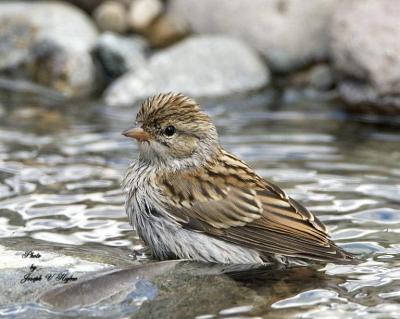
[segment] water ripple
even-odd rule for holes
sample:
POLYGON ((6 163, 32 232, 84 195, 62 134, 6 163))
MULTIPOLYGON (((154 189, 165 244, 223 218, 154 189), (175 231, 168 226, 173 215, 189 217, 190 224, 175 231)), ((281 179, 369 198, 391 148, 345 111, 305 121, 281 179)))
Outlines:
POLYGON ((295 296, 281 300, 271 305, 271 307, 277 309, 297 307, 307 306, 330 302, 339 301, 347 301, 343 298, 340 298, 338 293, 333 291, 322 289, 316 289, 314 290, 306 291, 299 294, 295 296))
MULTIPOLYGON (((220 309, 214 313, 224 317, 249 317, 338 318, 363 317, 367 318, 398 317, 400 294, 400 178, 399 158, 400 140, 397 130, 364 123, 360 124, 332 110, 326 102, 306 101, 302 103, 280 104, 271 109, 266 104, 271 99, 262 99, 264 104, 241 102, 232 108, 222 101, 208 109, 216 121, 223 145, 250 163, 260 175, 282 186, 290 196, 300 201, 326 223, 333 239, 342 247, 359 255, 360 265, 328 265, 318 271, 306 268, 313 274, 307 277, 302 272, 299 278, 289 272, 275 273, 253 287, 248 281, 243 285, 246 290, 245 298, 231 301, 232 308, 220 309)), ((137 107, 121 110, 98 111, 99 106, 69 107, 57 112, 57 126, 44 121, 51 111, 30 107, 24 116, 24 108, 5 110, 11 114, 0 115, 0 240, 12 240, 18 238, 28 243, 43 242, 52 246, 79 247, 95 254, 106 249, 127 251, 144 248, 129 223, 124 208, 124 196, 120 184, 124 171, 138 151, 135 143, 122 137, 120 131, 132 124, 137 107)), ((198 291, 188 286, 186 294, 198 291)), ((192 298, 193 306, 203 298, 192 298)), ((18 308, 0 311, 18 311, 18 308)), ((230 292, 226 287, 227 299, 230 292)))

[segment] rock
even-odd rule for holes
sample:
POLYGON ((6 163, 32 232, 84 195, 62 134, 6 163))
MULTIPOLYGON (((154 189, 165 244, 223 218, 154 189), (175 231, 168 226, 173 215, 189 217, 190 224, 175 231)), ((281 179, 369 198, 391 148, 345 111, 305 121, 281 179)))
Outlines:
POLYGON ((30 47, 33 45, 36 34, 35 28, 33 26, 30 22, 23 18, 18 18, 14 19, 11 17, 6 17, 0 20, 0 70, 9 69, 14 69, 28 58, 30 47))
POLYGON ((146 56, 147 44, 144 39, 138 36, 125 37, 110 32, 106 32, 101 35, 98 40, 93 52, 95 56, 99 61, 107 79, 114 79, 127 72, 128 71, 135 71, 143 66, 146 62, 146 56))
POLYGON ((0 303, 2 306, 15 304, 30 303, 34 302, 46 289, 60 284, 65 283, 66 278, 78 278, 68 280, 69 283, 77 281, 84 275, 93 271, 107 270, 111 268, 111 264, 106 264, 85 260, 78 257, 74 257, 54 252, 42 250, 33 250, 32 254, 37 257, 23 257, 26 252, 22 250, 12 250, 0 245, 0 255, 2 262, 0 268, 0 284, 2 288, 2 294, 0 294, 0 303), (67 274, 64 278, 61 274, 67 274), (35 282, 33 278, 37 278, 35 282))
POLYGON ((333 19, 331 37, 332 56, 335 66, 344 79, 340 90, 345 100, 351 104, 360 104, 365 103, 377 106, 376 111, 379 112, 379 106, 383 105, 382 110, 386 113, 391 104, 394 112, 399 112, 400 108, 400 22, 399 18, 400 12, 400 2, 393 0, 367 0, 363 1, 345 1, 339 5, 333 19), (351 80, 355 83, 350 84, 351 80))
POLYGON ((170 261, 156 262, 145 265, 138 265, 123 269, 115 269, 82 279, 78 282, 65 286, 60 286, 50 290, 40 296, 40 301, 51 306, 56 309, 61 310, 86 307, 100 302, 104 302, 107 298, 113 297, 114 301, 118 301, 123 303, 129 293, 145 280, 151 280, 176 268, 183 261, 175 260, 170 261), (123 295, 118 298, 114 297, 119 294, 123 295))
POLYGON ((264 309, 267 305, 266 295, 258 296, 256 292, 240 283, 262 278, 270 287, 277 278, 272 276, 279 272, 279 267, 254 265, 224 265, 200 263, 177 260, 154 262, 139 262, 123 256, 127 251, 87 249, 72 245, 58 246, 54 243, 36 243, 32 240, 14 238, 3 242, 6 246, 0 245, 0 282, 1 288, 0 301, 2 314, 6 314, 6 318, 52 318, 56 317, 105 318, 193 318, 208 311, 216 313, 223 309, 239 304, 256 304, 264 309), (268 278, 274 278, 268 282, 268 278), (206 300, 212 300, 211 304, 206 300))
MULTIPOLYGON (((138 312, 131 316, 132 319, 137 319, 146 318, 150 319, 161 318, 167 319, 186 318, 262 318, 256 314, 261 314, 260 309, 266 309, 268 304, 271 300, 271 296, 259 296, 255 290, 242 284, 234 280, 228 275, 213 275, 211 270, 209 274, 201 269, 192 269, 182 264, 179 268, 172 271, 155 279, 154 282, 159 290, 157 297, 150 301, 143 303, 138 312), (253 305, 246 311, 239 313, 224 314, 224 309, 230 309, 236 305, 253 305), (203 271, 204 275, 198 274, 203 271)), ((211 264, 203 264, 202 267, 209 268, 211 264)), ((222 265, 216 265, 218 268, 222 265)), ((270 276, 273 274, 269 271, 270 276)), ((251 281, 247 279, 247 283, 251 281)))
POLYGON ((269 84, 269 71, 255 52, 239 40, 218 36, 199 36, 185 40, 170 48, 153 55, 150 59, 148 64, 136 72, 130 72, 114 82, 105 94, 105 101, 111 105, 128 105, 152 95, 161 92, 176 91, 185 93, 193 97, 221 97, 236 93, 243 93, 261 88, 269 84))
POLYGON ((184 38, 189 32, 188 26, 178 19, 169 14, 165 14, 157 18, 148 28, 143 31, 143 35, 147 38, 151 47, 154 48, 159 48, 168 46, 184 38))
POLYGON ((171 0, 168 11, 185 20, 196 33, 211 33, 228 34, 240 38, 256 49, 266 57, 272 70, 279 72, 287 72, 315 61, 325 59, 328 55, 328 41, 330 17, 338 0, 310 0, 306 1, 298 0, 254 0, 250 1, 242 0, 204 0, 200 1, 194 0, 171 0))
POLYGON ((338 87, 339 88, 339 92, 342 97, 347 103, 348 110, 359 113, 365 113, 387 115, 400 115, 400 95, 379 95, 376 89, 370 85, 351 80, 342 80, 338 87))
POLYGON ((325 63, 320 63, 310 67, 310 68, 293 73, 288 76, 284 77, 282 80, 278 80, 278 84, 283 87, 288 87, 307 88, 311 88, 315 89, 319 91, 325 91, 333 88, 335 84, 335 76, 331 66, 325 63))
POLYGON ((145 29, 161 14, 163 10, 163 6, 160 0, 132 0, 129 10, 128 17, 128 22, 131 28, 134 30, 140 31, 145 29))
POLYGON ((92 13, 95 8, 105 1, 106 0, 69 0, 67 1, 75 5, 88 13, 92 13))
POLYGON ((123 33, 127 30, 128 24, 127 25, 126 9, 122 3, 117 1, 107 1, 98 6, 94 12, 93 11, 93 16, 96 23, 100 30, 105 31, 110 31, 119 33, 123 33))
POLYGON ((144 36, 148 41, 152 48, 160 48, 168 46, 184 38, 189 32, 188 24, 176 17, 172 14, 163 12, 164 10, 163 5, 160 0, 134 0, 131 4, 128 16, 130 27, 136 32, 144 36))
POLYGON ((310 86, 319 90, 327 90, 332 88, 335 84, 335 75, 332 69, 329 65, 324 64, 320 64, 315 66, 310 70, 309 77, 309 82, 310 86))
MULTIPOLYGON (((12 103, 20 104, 24 104, 23 101, 30 101, 24 103, 33 104, 40 104, 45 105, 49 103, 54 106, 58 104, 58 103, 62 104, 66 102, 65 96, 57 91, 48 88, 42 85, 35 84, 30 81, 19 79, 9 79, 6 77, 0 77, 0 95, 10 94, 13 96, 12 103)), ((11 101, 8 101, 8 104, 11 104, 11 101)))
POLYGON ((96 29, 88 17, 78 9, 73 6, 59 2, 44 2, 0 2, 0 9, 0 69, 0 73, 30 80, 57 90, 67 96, 80 96, 89 94, 94 88, 95 78, 95 69, 90 54, 90 50, 97 38, 97 33, 96 29), (60 23, 60 21, 68 21, 68 23, 60 23))

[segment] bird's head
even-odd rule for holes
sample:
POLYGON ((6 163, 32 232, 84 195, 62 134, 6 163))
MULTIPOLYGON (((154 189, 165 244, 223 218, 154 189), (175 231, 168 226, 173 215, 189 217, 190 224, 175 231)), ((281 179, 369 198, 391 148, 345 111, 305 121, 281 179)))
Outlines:
POLYGON ((142 105, 137 115, 135 126, 123 132, 123 135, 136 139, 139 143, 140 155, 140 160, 154 164, 174 168, 198 166, 216 153, 219 147, 218 137, 216 129, 210 118, 201 110, 199 106, 194 100, 179 93, 170 93, 166 94, 160 94, 145 100, 142 105))

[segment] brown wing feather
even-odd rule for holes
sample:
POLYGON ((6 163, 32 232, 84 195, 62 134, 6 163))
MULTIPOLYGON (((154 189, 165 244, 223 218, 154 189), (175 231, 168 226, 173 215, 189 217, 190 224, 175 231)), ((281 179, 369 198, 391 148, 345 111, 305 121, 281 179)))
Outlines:
POLYGON ((233 243, 256 250, 263 254, 277 254, 307 258, 326 261, 343 262, 351 262, 352 256, 343 251, 330 240, 325 227, 315 216, 300 204, 286 195, 279 187, 262 179, 244 163, 229 153, 222 151, 220 156, 200 169, 178 173, 173 176, 160 176, 157 184, 161 186, 161 192, 173 201, 166 203, 169 213, 185 227, 197 231, 201 231, 233 243))

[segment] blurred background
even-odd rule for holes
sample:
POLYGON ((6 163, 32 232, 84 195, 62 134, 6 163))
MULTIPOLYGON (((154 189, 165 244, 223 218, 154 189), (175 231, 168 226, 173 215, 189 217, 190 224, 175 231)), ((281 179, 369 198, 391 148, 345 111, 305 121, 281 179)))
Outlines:
POLYGON ((254 282, 241 282, 226 276, 207 277, 167 276, 161 284, 147 283, 120 303, 114 300, 112 306, 103 304, 62 314, 72 317, 88 316, 106 318, 132 317, 137 318, 252 318, 343 318, 398 318, 400 293, 400 1, 392 0, 200 0, 76 0, 72 1, 0 1, 0 284, 6 293, 0 295, 0 317, 51 318, 60 314, 35 303, 38 295, 59 282, 42 280, 37 284, 19 282, 29 270, 31 261, 20 259, 25 250, 40 251, 39 274, 66 271, 80 278, 88 272, 149 262, 142 249, 143 245, 127 221, 123 205, 124 197, 119 185, 125 170, 136 154, 136 145, 119 134, 131 125, 142 100, 150 95, 172 91, 183 92, 198 100, 215 121, 223 145, 249 163, 262 176, 280 185, 327 224, 333 239, 346 249, 361 256, 363 263, 355 266, 317 266, 309 271, 275 273, 254 282))
POLYGON ((400 71, 398 4, 396 0, 372 1, 309 0, 304 3, 296 0, 255 0, 248 3, 240 0, 229 1, 159 0, 117 0, 113 1, 75 0, 71 1, 0 1, 0 59, 1 89, 7 91, 26 91, 50 97, 79 98, 103 98, 108 105, 131 105, 149 95, 167 91, 182 91, 195 97, 225 97, 235 94, 246 94, 268 88, 286 89, 291 88, 311 90, 319 97, 330 91, 344 100, 348 109, 372 113, 399 114, 400 71))

